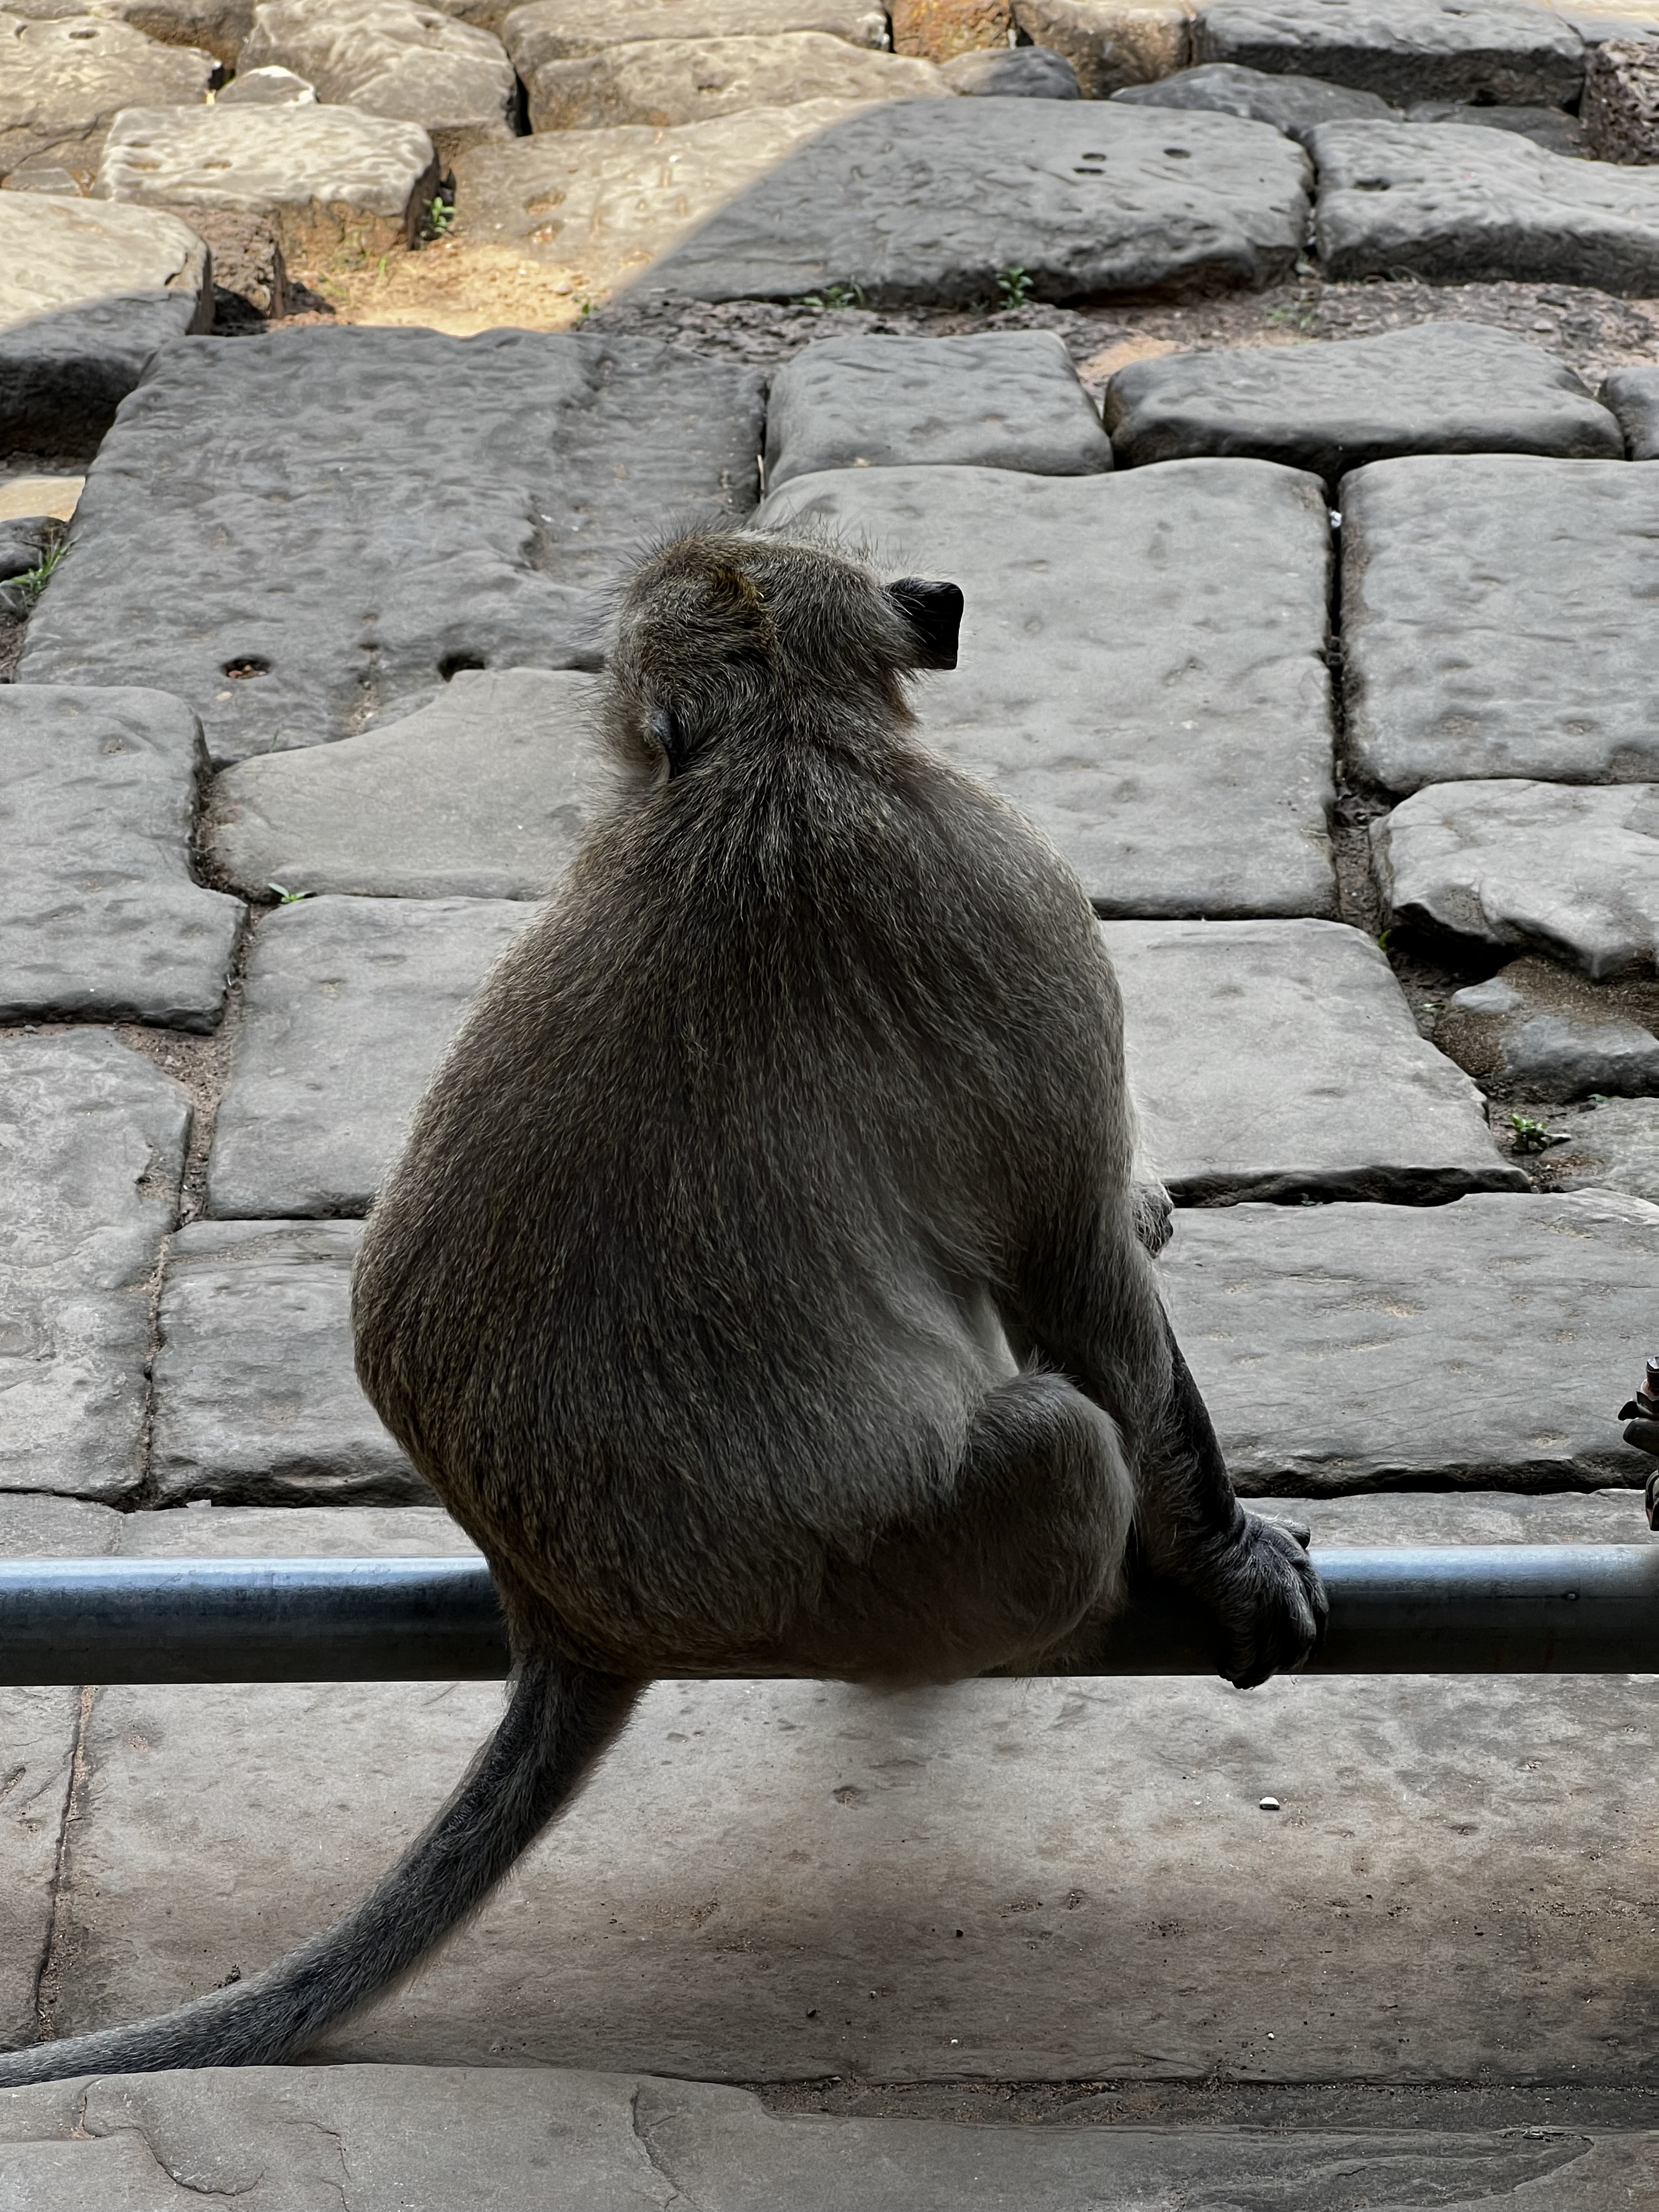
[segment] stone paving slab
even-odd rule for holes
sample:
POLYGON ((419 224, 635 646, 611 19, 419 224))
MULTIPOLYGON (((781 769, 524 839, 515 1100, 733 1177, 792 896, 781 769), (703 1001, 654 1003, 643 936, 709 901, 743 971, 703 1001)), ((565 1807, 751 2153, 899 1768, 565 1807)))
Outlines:
POLYGON ((1062 343, 1053 332, 1035 331, 933 338, 873 336, 818 341, 789 360, 772 381, 767 416, 766 484, 771 491, 796 477, 830 469, 924 465, 967 465, 1061 476, 1098 474, 1112 467, 1112 449, 1062 343))
POLYGON ((545 60, 595 54, 610 46, 647 40, 714 40, 731 36, 820 31, 863 48, 884 49, 890 34, 884 11, 854 0, 532 0, 507 15, 501 33, 517 69, 526 79, 545 60))
MULTIPOLYGON (((578 2064, 743 2081, 1005 2079, 1517 2081, 1631 2079, 1652 2038, 1650 1853, 1656 1786, 1651 1696, 1621 1679, 1291 1680, 1245 1694, 1206 1680, 992 1681, 888 1698, 812 1682, 658 1685, 585 1797, 485 1912, 407 1990, 327 2040, 319 2057, 472 2066, 578 2064)), ((349 1903, 445 1796, 501 1706, 494 1685, 129 1687, 97 1692, 85 1729, 81 1813, 69 1834, 58 2030, 128 2018, 259 1966, 349 1903)), ((269 1547, 288 1550, 287 1514, 145 1516, 185 1548, 256 1550, 247 1523, 276 1523, 269 1547)))
POLYGON ((1606 1188, 1659 1204, 1659 1098, 1623 1098, 1606 1097, 1589 1106, 1550 1111, 1550 1129, 1565 1136, 1565 1144, 1549 1150, 1538 1163, 1540 1176, 1554 1189, 1606 1188))
POLYGON ((1332 120, 1392 117, 1395 111, 1375 93, 1291 72, 1279 73, 1225 63, 1206 63, 1146 83, 1125 87, 1111 94, 1113 102, 1164 107, 1206 109, 1266 123, 1302 143, 1316 125, 1332 120))
POLYGON ((1204 1205, 1249 1197, 1282 1202, 1303 1197, 1433 1203, 1467 1191, 1525 1188, 1525 1176, 1498 1155, 1474 1084, 1421 1036, 1383 955, 1371 939, 1340 923, 1304 920, 1243 922, 1115 922, 1101 925, 1124 995, 1127 1062, 1148 1160, 1179 1203, 1204 1205))
POLYGON ((1645 1021, 1613 997, 1599 997, 1577 975, 1544 960, 1527 956, 1487 980, 1452 993, 1436 1024, 1437 1041, 1489 1090, 1523 1100, 1564 1102, 1589 1095, 1659 1093, 1659 1036, 1651 996, 1645 1021))
POLYGON ((840 471, 797 479, 765 501, 760 517, 769 523, 799 516, 861 534, 898 568, 955 580, 967 594, 959 669, 930 682, 918 697, 927 737, 959 766, 982 777, 1054 841, 1101 911, 1122 915, 1333 914, 1336 908, 1325 827, 1332 798, 1326 635, 1329 542, 1325 496, 1317 479, 1250 461, 1204 460, 1079 480, 944 466, 840 471), (1202 802, 1224 781, 1224 808, 1202 802))
POLYGON ((519 94, 514 70, 497 38, 413 0, 263 0, 239 61, 239 73, 271 65, 286 67, 313 87, 319 100, 417 125, 428 133, 445 166, 471 145, 511 137, 519 94))
POLYGON ((1619 418, 1626 440, 1628 458, 1637 461, 1659 459, 1659 369, 1637 368, 1615 370, 1604 380, 1600 397, 1619 418))
POLYGON ((1590 158, 1580 118, 1554 106, 1484 106, 1466 101, 1431 100, 1414 103, 1407 112, 1405 120, 1415 123, 1427 122, 1511 131, 1553 153, 1574 158, 1590 158))
POLYGON ((1510 777, 1592 783, 1659 779, 1659 729, 1652 708, 1659 673, 1659 629, 1652 617, 1659 581, 1659 471, 1619 463, 1513 456, 1451 455, 1388 460, 1348 477, 1343 484, 1342 617, 1349 750, 1358 771, 1386 790, 1406 794, 1430 782, 1510 777))
POLYGON ((153 690, 0 686, 0 1021, 52 1016, 144 1021, 200 1031, 217 1025, 242 915, 240 902, 193 882, 190 867, 198 771, 206 764, 199 726, 183 702, 153 690))
POLYGON ((556 57, 523 65, 532 131, 603 130, 617 126, 680 126, 747 110, 822 98, 857 100, 952 97, 954 89, 931 63, 916 58, 879 52, 821 30, 688 40, 647 38, 580 56, 556 57))
POLYGON ((1189 0, 1013 0, 1012 10, 1020 35, 1060 53, 1071 63, 1085 100, 1103 100, 1124 85, 1164 77, 1191 60, 1189 0))
POLYGON ((220 1503, 271 1505, 428 1502, 432 1494, 377 1418, 356 1381, 349 1327, 349 1279, 362 1229, 355 1221, 276 1223, 199 1221, 180 1230, 169 1251, 159 1315, 160 1346, 155 1362, 155 1418, 149 1462, 153 1494, 164 1505, 204 1498, 220 1503))
POLYGON ((959 54, 940 65, 941 73, 956 94, 975 97, 1002 96, 1072 100, 1081 96, 1076 71, 1070 59, 1052 48, 1033 45, 1002 50, 978 50, 959 54))
POLYGON ((76 515, 71 552, 31 620, 19 672, 24 682, 146 682, 184 697, 202 720, 216 763, 354 734, 373 716, 425 699, 452 669, 594 662, 603 610, 599 590, 648 532, 690 509, 745 516, 756 495, 763 400, 757 371, 699 362, 647 341, 496 331, 462 341, 418 331, 313 328, 225 344, 191 341, 160 360, 100 452, 76 515))
POLYGON ((1364 2203, 1419 2212, 1457 2200, 1504 2212, 1549 2201, 1553 2212, 1597 2212, 1659 2189, 1659 2137, 1634 2131, 1370 2130, 967 2124, 933 2119, 793 2117, 769 2114, 754 2093, 714 2084, 547 2069, 340 2066, 95 2079, 0 2093, 0 2137, 31 2212, 78 2212, 95 2197, 100 2212, 180 2212, 210 2191, 251 2212, 293 2212, 337 2199, 356 2212, 683 2212, 693 2206, 750 2212, 811 2204, 814 2212, 861 2212, 902 2204, 908 2212, 1074 2212, 1084 2204, 1135 2212, 1179 2203, 1185 2212, 1232 2212, 1243 2201, 1299 2212, 1364 2203))
POLYGON ((527 904, 508 901, 329 899, 305 901, 267 914, 253 936, 230 1084, 219 1109, 209 1164, 207 1212, 219 1218, 362 1214, 390 1165, 422 1091, 472 994, 495 959, 533 916, 527 904))
POLYGON ((1640 1374, 1659 1284, 1659 1208, 1631 1196, 1589 1190, 1570 1194, 1475 1195, 1443 1206, 1238 1207, 1182 1211, 1163 1269, 1175 1328, 1214 1418, 1237 1486, 1246 1493, 1393 1490, 1414 1482, 1473 1488, 1589 1489, 1646 1480, 1644 1456, 1623 1445, 1615 1413, 1640 1374))
POLYGON ((527 259, 550 262, 574 272, 586 286, 615 288, 763 182, 796 148, 860 111, 861 102, 809 99, 668 129, 625 125, 601 131, 556 131, 471 152, 456 163, 456 235, 510 247, 527 259))
POLYGON ((1508 331, 1470 323, 1427 323, 1369 337, 1291 346, 1177 355, 1133 362, 1113 376, 1104 410, 1118 462, 1134 465, 1203 454, 1250 455, 1318 472, 1332 485, 1346 470, 1406 453, 1494 452, 1622 460, 1624 439, 1616 418, 1559 359, 1508 331))
POLYGON ((1596 287, 1609 293, 1647 296, 1659 290, 1659 172, 1597 163, 1551 153, 1513 133, 1439 124, 1340 122, 1319 126, 1310 143, 1320 178, 1316 246, 1325 276, 1340 280, 1407 274, 1437 281, 1508 280, 1596 287))
POLYGON ((0 194, 0 449, 90 453, 159 349, 212 322, 213 296, 207 250, 181 221, 163 212, 8 192, 0 194))
POLYGON ((212 56, 197 50, 159 45, 125 23, 79 13, 57 20, 26 21, 7 10, 0 14, 0 177, 31 161, 55 161, 88 173, 97 166, 97 143, 122 108, 204 103, 218 66, 212 56))
POLYGON ((1387 919, 1495 947, 1524 947, 1568 957, 1594 979, 1655 966, 1659 951, 1659 784, 1573 787, 1520 780, 1430 785, 1371 826, 1373 868, 1387 919))
MULTIPOLYGON (((162 46, 203 48, 228 70, 235 68, 240 50, 252 27, 254 0, 96 0, 99 16, 128 24, 162 46)), ((85 0, 8 0, 6 12, 30 20, 60 19, 86 13, 85 0)))
POLYGON ((256 896, 274 886, 289 893, 339 892, 380 897, 533 899, 550 891, 574 853, 605 793, 605 767, 592 726, 592 678, 571 671, 460 672, 425 708, 355 738, 258 757, 222 772, 210 792, 204 835, 216 866, 256 896))
POLYGON ((797 297, 854 283, 876 300, 959 304, 993 294, 998 273, 1014 264, 1026 270, 1036 297, 1056 299, 1170 284, 1262 286, 1292 265, 1304 239, 1307 167, 1300 150, 1264 126, 1213 114, 1163 115, 1092 105, 983 98, 968 107, 952 100, 892 103, 850 114, 799 146, 709 220, 664 253, 636 283, 647 293, 714 301, 797 297))
POLYGON ((202 109, 131 106, 118 117, 107 137, 94 191, 100 198, 180 208, 228 209, 268 216, 276 226, 285 253, 330 256, 344 246, 369 257, 411 241, 438 186, 438 167, 431 139, 418 124, 323 106, 230 106, 202 109))
POLYGON ((55 1492, 111 1501, 133 1490, 141 1473, 151 1277, 172 1220, 181 1169, 189 1108, 182 1089, 105 1032, 80 1030, 0 1037, 0 1307, 9 1323, 0 1340, 0 1490, 55 1492))
POLYGON ((1565 105, 1583 86, 1583 43, 1573 28, 1547 9, 1503 0, 1486 0, 1475 9, 1450 0, 1213 0, 1196 11, 1194 27, 1194 58, 1200 62, 1230 63, 1270 71, 1295 71, 1370 91, 1397 105, 1425 99, 1480 99, 1503 104, 1565 105))

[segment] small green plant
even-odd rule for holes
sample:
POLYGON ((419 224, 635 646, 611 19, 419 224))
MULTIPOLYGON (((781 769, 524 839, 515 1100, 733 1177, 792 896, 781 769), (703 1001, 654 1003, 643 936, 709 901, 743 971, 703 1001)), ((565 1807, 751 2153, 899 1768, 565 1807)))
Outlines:
POLYGON ((25 611, 31 610, 40 596, 67 550, 66 544, 61 542, 51 548, 36 567, 10 580, 10 591, 22 602, 25 611))
POLYGON ((1001 309, 1009 310, 1022 307, 1029 302, 1032 295, 1032 279, 1025 268, 1018 264, 1012 264, 998 273, 995 280, 1001 309))
POLYGON ((1536 1154, 1554 1145, 1569 1141, 1567 1132, 1551 1132, 1546 1125, 1517 1111, 1512 1111, 1508 1117, 1512 1152, 1521 1154, 1536 1154))
POLYGON ((422 225, 422 234, 426 240, 434 240, 444 238, 449 234, 454 222, 456 211, 453 199, 441 191, 431 200, 427 209, 422 225))
POLYGON ((279 884, 272 883, 267 887, 276 895, 279 905, 286 905, 302 902, 313 895, 305 891, 291 891, 279 884))
POLYGON ((578 311, 577 319, 579 323, 586 321, 593 312, 593 301, 588 296, 578 295, 575 302, 578 311))
POLYGON ((833 283, 826 287, 823 293, 806 295, 800 303, 805 307, 818 311, 830 311, 864 307, 866 304, 866 295, 863 287, 855 279, 845 283, 833 283))

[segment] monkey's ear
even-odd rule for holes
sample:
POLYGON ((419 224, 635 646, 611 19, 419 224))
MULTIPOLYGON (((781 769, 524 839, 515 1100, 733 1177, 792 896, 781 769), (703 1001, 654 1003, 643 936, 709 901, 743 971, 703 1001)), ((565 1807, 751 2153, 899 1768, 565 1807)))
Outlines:
POLYGON ((920 665, 953 670, 957 665, 958 633, 964 599, 960 588, 950 582, 904 578, 888 586, 888 592, 908 622, 921 645, 920 665))
POLYGON ((647 726, 652 738, 659 744, 666 758, 670 780, 685 766, 689 757, 690 749, 680 719, 672 708, 659 705, 649 710, 647 726))

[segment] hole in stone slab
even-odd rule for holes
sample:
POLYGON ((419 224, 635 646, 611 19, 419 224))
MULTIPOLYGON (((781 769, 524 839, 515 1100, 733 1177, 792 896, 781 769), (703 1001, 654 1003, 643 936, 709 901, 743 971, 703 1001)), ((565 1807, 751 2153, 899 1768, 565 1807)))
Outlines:
POLYGON ((1353 188, 1358 191, 1385 191, 1390 189, 1389 180, 1381 179, 1356 179, 1353 188))
POLYGON ((241 680, 250 679, 270 672, 270 664, 267 659, 255 654, 237 657, 223 665, 222 674, 228 678, 241 680))
POLYGON ((483 671, 488 666, 484 658, 476 653, 459 653, 443 656, 438 665, 438 672, 444 683, 449 683, 459 672, 483 671))
POLYGON ((1190 158, 1190 149, 1167 147, 1164 150, 1166 157, 1178 159, 1190 158))
POLYGON ((83 41, 97 38, 100 33, 94 28, 77 28, 70 31, 68 34, 69 39, 75 41, 83 41))

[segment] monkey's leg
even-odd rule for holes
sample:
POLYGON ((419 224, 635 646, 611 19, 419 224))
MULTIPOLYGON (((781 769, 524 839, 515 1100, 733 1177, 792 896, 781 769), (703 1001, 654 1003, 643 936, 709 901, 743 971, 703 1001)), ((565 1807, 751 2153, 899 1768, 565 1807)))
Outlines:
POLYGON ((507 1713, 453 1796, 426 1831, 365 1898, 331 1927, 261 1973, 142 2023, 43 2044, 0 2056, 0 2087, 96 2072, 130 2072, 276 2063, 305 2049, 323 2030, 391 1987, 482 1902, 532 1842, 577 1792, 598 1756, 623 1726, 641 1686, 532 1655, 517 1673, 507 1713))
POLYGON ((1029 1666, 1065 1641, 1080 1621, 1114 1611, 1121 1597, 1121 1567, 1133 1507, 1131 1480, 1114 1421, 1061 1376, 1026 1372, 992 1389, 976 1410, 953 1484, 927 1512, 884 1530, 859 1559, 831 1564, 818 1606, 789 1642, 809 1671, 890 1681, 951 1680, 995 1668, 1029 1666))

